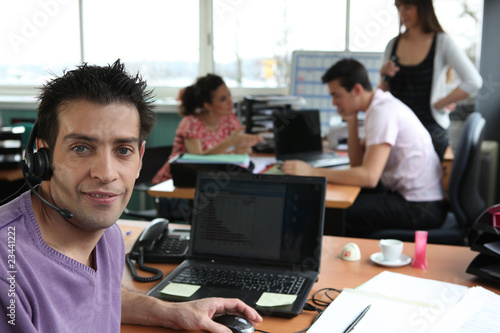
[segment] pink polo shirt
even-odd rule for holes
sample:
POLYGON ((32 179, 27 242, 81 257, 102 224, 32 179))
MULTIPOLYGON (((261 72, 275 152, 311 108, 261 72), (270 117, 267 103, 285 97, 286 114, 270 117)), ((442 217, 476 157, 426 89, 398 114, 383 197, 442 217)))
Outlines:
POLYGON ((367 146, 385 143, 391 145, 391 151, 381 177, 381 182, 386 189, 400 193, 407 201, 436 201, 444 199, 441 178, 441 164, 432 143, 431 136, 421 123, 412 110, 390 93, 377 89, 370 106, 366 111, 364 126, 367 146))

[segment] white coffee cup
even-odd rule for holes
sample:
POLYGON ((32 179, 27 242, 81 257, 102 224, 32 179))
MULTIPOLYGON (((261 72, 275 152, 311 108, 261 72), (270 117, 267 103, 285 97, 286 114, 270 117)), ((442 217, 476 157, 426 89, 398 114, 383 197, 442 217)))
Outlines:
POLYGON ((382 252, 382 254, 384 261, 395 261, 399 259, 402 253, 403 249, 403 242, 399 240, 393 239, 381 239, 379 242, 379 246, 382 252))

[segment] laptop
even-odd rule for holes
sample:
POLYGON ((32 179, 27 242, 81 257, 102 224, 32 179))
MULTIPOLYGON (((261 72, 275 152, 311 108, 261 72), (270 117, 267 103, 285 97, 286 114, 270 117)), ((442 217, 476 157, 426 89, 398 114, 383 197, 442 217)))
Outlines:
POLYGON ((324 219, 326 179, 322 177, 303 177, 299 176, 212 172, 200 172, 197 177, 188 257, 171 273, 147 294, 168 301, 187 301, 210 297, 238 298, 264 315, 290 317, 300 314, 319 273, 324 219), (225 286, 218 285, 224 280, 225 286))
POLYGON ((314 167, 331 167, 349 164, 349 158, 346 156, 341 156, 334 152, 323 152, 323 144, 321 136, 320 115, 319 110, 299 110, 275 111, 273 118, 275 151, 277 160, 281 161, 288 160, 301 160, 309 164, 314 167))

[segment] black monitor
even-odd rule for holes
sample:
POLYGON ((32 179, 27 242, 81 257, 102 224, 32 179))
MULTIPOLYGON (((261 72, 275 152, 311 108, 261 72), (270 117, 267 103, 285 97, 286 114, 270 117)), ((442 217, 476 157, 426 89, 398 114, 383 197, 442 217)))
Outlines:
POLYGON ((284 112, 274 112, 274 138, 276 155, 280 155, 307 152, 320 152, 323 150, 321 134, 320 117, 319 110, 315 109, 309 109, 305 110, 291 110, 284 112))

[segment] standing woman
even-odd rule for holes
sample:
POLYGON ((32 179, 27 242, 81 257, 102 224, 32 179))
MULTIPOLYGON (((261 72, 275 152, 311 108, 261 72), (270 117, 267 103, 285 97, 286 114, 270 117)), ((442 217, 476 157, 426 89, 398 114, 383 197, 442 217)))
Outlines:
POLYGON ((450 123, 449 112, 454 110, 455 103, 476 92, 482 85, 482 79, 478 71, 466 55, 443 30, 434 11, 432 0, 396 0, 395 4, 398 10, 400 22, 406 29, 388 43, 384 56, 384 64, 380 71, 382 78, 379 88, 391 93, 410 107, 416 114, 431 135, 436 152, 441 160, 449 143, 448 134, 448 128, 450 123), (460 80, 459 84, 455 89, 448 93, 446 89, 447 72, 450 67, 457 73, 460 80))
POLYGON ((245 134, 243 129, 234 113, 234 104, 229 90, 221 77, 213 74, 209 74, 199 78, 194 84, 185 88, 181 92, 181 106, 180 113, 183 117, 177 128, 171 155, 163 166, 154 177, 152 183, 156 184, 171 178, 169 160, 175 156, 185 153, 198 154, 249 153, 254 145, 261 141, 260 137, 256 135, 245 134))

